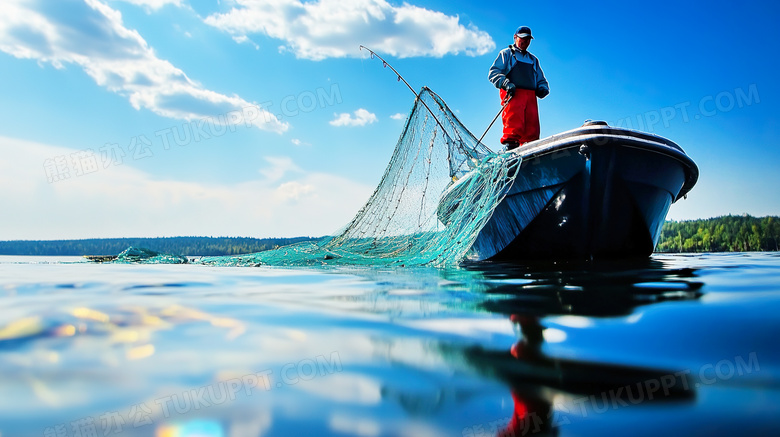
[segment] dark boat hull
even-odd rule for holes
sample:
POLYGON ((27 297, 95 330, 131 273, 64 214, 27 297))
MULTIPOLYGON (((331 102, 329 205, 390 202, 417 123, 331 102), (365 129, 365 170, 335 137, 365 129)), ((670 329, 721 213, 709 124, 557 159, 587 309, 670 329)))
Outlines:
POLYGON ((670 205, 689 191, 698 179, 698 168, 679 146, 661 137, 634 131, 610 127, 600 122, 585 125, 581 128, 528 144, 514 151, 523 157, 514 183, 472 246, 472 259, 485 260, 633 258, 647 257, 653 252, 670 205))

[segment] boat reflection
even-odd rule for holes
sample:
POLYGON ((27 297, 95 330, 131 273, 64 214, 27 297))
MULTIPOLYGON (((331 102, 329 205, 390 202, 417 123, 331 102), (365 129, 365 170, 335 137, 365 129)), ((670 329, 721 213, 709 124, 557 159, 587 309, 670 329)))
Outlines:
POLYGON ((605 362, 589 362, 569 357, 560 358, 546 354, 543 347, 547 337, 554 337, 555 330, 545 327, 545 318, 549 316, 570 315, 589 317, 614 317, 630 315, 638 306, 674 300, 694 300, 700 298, 702 283, 695 280, 696 272, 690 269, 669 269, 656 260, 629 264, 603 263, 539 265, 496 265, 475 267, 485 279, 485 293, 498 298, 485 300, 481 305, 484 310, 509 316, 518 337, 516 343, 507 352, 475 347, 463 350, 467 362, 479 372, 500 379, 509 387, 514 405, 511 417, 507 417, 501 427, 496 427, 495 434, 503 437, 526 435, 558 435, 560 428, 571 420, 618 409, 650 404, 695 401, 695 390, 686 373, 671 369, 643 368, 605 362))
POLYGON ((671 268, 656 259, 624 262, 611 261, 589 262, 569 262, 525 264, 482 263, 464 266, 469 271, 483 277, 483 292, 487 295, 498 299, 488 299, 480 305, 482 309, 499 314, 535 315, 541 317, 557 315, 576 315, 588 317, 609 317, 629 315, 639 306, 669 301, 694 300, 700 298, 703 282, 697 281, 695 268, 671 268))

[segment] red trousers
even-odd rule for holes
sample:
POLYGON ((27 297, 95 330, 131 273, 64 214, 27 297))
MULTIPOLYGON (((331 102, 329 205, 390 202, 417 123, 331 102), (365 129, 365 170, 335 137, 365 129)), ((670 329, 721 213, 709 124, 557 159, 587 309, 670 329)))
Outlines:
MULTIPOLYGON (((521 145, 527 142, 539 139, 540 135, 540 129, 537 99, 534 90, 516 89, 513 97, 506 106, 502 114, 503 130, 503 135, 500 143, 517 142, 521 145)), ((506 96, 506 90, 500 89, 500 96, 503 102, 506 96)))

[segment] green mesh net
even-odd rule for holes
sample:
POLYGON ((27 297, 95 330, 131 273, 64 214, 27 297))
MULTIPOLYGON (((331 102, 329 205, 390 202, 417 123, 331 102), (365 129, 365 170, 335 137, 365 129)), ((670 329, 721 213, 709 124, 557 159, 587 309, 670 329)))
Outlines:
MULTIPOLYGON (((195 262, 211 265, 240 266, 272 265, 277 266, 364 265, 442 266, 454 265, 464 260, 477 236, 514 181, 514 169, 520 168, 517 155, 512 153, 496 154, 480 143, 459 121, 439 96, 424 87, 419 94, 396 146, 390 162, 376 190, 350 223, 336 234, 316 242, 305 242, 248 255, 201 258, 195 262)), ((163 262, 152 256, 147 262, 163 262)))
POLYGON ((116 257, 115 262, 130 263, 161 264, 184 264, 189 263, 189 259, 185 256, 167 254, 158 252, 143 248, 137 248, 131 246, 122 252, 116 257))

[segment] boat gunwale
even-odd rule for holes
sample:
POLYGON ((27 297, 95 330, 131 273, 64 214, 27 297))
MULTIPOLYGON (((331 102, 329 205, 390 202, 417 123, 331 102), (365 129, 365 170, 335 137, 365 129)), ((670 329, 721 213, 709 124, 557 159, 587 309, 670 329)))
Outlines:
POLYGON ((675 143, 665 138, 654 135, 626 129, 607 127, 596 125, 579 128, 529 143, 510 151, 521 157, 523 164, 553 153, 558 153, 562 150, 585 145, 605 146, 614 141, 618 142, 617 146, 634 148, 667 156, 680 162, 687 170, 686 180, 675 199, 676 201, 685 196, 691 190, 698 180, 699 174, 698 168, 694 161, 675 143))

